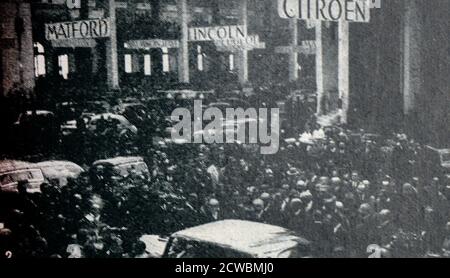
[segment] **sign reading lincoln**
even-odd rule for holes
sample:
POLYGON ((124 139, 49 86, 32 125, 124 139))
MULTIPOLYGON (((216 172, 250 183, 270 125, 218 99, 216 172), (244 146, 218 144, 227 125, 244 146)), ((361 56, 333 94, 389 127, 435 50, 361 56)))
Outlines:
POLYGON ((109 37, 110 35, 110 23, 109 19, 96 19, 94 20, 87 20, 68 22, 61 22, 57 23, 45 24, 45 31, 47 40, 57 40, 80 39, 87 39, 109 37))

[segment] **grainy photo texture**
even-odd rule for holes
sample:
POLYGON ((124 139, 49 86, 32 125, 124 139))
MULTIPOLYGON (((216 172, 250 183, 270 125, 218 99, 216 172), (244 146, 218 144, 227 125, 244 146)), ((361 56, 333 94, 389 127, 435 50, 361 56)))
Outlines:
MULTIPOLYGON (((0 258, 376 258, 450 258, 450 143, 449 0, 4 0, 0 2, 0 258)), ((178 272, 190 272, 192 267, 183 261, 178 272)), ((274 265, 265 264, 262 271, 271 272, 274 265)))

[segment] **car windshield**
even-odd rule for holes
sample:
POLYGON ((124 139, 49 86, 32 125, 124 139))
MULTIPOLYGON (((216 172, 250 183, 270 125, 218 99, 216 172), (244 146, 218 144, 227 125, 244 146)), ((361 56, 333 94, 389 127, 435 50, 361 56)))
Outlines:
POLYGON ((305 246, 300 244, 296 246, 296 247, 285 250, 278 254, 278 258, 303 258, 310 257, 311 255, 311 251, 309 246, 305 246))
POLYGON ((136 173, 137 174, 148 174, 148 168, 146 164, 142 162, 137 162, 139 163, 131 163, 119 165, 114 167, 114 174, 118 175, 125 176, 132 172, 136 173))
POLYGON ((251 257, 250 255, 234 250, 209 243, 194 241, 187 240, 179 238, 174 238, 168 250, 167 256, 170 258, 246 258, 251 257))
POLYGON ((33 169, 31 170, 24 170, 11 172, 0 175, 0 181, 1 185, 6 185, 14 183, 25 180, 32 181, 43 181, 44 179, 43 175, 41 171, 37 169, 33 169))

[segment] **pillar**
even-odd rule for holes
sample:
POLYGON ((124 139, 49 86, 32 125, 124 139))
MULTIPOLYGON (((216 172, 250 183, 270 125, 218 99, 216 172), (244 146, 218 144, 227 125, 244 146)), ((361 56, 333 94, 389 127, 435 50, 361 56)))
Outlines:
POLYGON ((116 17, 115 4, 115 0, 109 0, 109 8, 110 30, 110 37, 107 43, 106 47, 107 75, 108 81, 108 85, 110 89, 119 89, 119 79, 118 60, 117 37, 116 17))
POLYGON ((318 98, 317 115, 324 115, 337 110, 338 88, 338 44, 335 38, 337 34, 333 34, 335 30, 333 25, 338 23, 332 22, 317 22, 316 27, 316 44, 317 48, 316 55, 316 78, 318 98))
POLYGON ((298 61, 298 53, 295 49, 295 48, 298 44, 298 20, 296 19, 291 19, 289 25, 290 23, 291 37, 291 43, 293 47, 293 51, 290 53, 289 66, 289 79, 290 81, 294 81, 298 80, 299 76, 298 61))
POLYGON ((422 39, 421 33, 422 27, 420 20, 420 16, 417 5, 416 0, 410 0, 405 3, 405 8, 403 40, 403 90, 404 112, 407 116, 415 107, 417 97, 421 92, 422 88, 421 67, 421 59, 420 42, 422 39))
MULTIPOLYGON (((237 58, 237 67, 239 79, 240 84, 244 84, 248 82, 248 52, 247 50, 243 50, 238 53, 237 58)), ((247 13, 248 5, 248 0, 241 0, 240 2, 239 13, 240 11, 239 20, 239 24, 244 26, 244 28, 247 33, 248 19, 248 11, 247 13)))
POLYGON ((187 0, 178 0, 177 4, 178 6, 178 12, 180 21, 181 33, 180 43, 180 47, 178 51, 178 77, 180 83, 190 83, 189 64, 189 59, 188 36, 188 13, 187 0))
POLYGON ((339 50, 338 59, 338 63, 339 95, 342 102, 341 123, 347 123, 348 118, 349 104, 349 41, 349 23, 345 21, 339 21, 338 39, 339 37, 338 46, 338 52, 339 50))

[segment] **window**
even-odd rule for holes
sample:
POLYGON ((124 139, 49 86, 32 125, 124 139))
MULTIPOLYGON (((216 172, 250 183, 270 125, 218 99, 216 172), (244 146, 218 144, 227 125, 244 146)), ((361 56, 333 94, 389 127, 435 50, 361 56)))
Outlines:
POLYGON ((169 52, 168 48, 164 47, 163 49, 162 47, 162 58, 163 68, 163 72, 169 72, 170 70, 169 52))
POLYGON ((35 73, 35 77, 44 76, 45 76, 46 72, 46 67, 45 55, 44 47, 39 43, 35 43, 34 46, 35 55, 34 59, 35 73))
POLYGON ((131 73, 133 72, 132 61, 132 55, 130 54, 125 54, 124 57, 125 72, 127 73, 131 73))
POLYGON ((199 44, 197 47, 197 67, 198 71, 202 71, 204 70, 203 57, 204 59, 203 55, 202 48, 199 44))
POLYGON ((151 65, 151 55, 149 54, 145 54, 144 57, 144 75, 149 76, 152 74, 151 65))
POLYGON ((234 56, 234 54, 230 54, 229 57, 229 70, 232 71, 235 69, 234 56))
POLYGON ((69 61, 67 53, 62 55, 59 55, 58 57, 59 75, 63 77, 64 79, 68 79, 69 69, 69 61))

